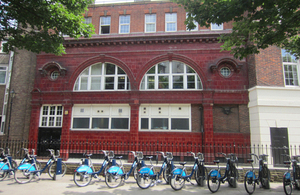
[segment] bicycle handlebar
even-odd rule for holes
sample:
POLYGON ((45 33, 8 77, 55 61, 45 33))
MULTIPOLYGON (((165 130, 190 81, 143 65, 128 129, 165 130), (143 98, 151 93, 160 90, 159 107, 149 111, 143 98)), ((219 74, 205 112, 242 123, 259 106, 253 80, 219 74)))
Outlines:
POLYGON ((194 159, 198 159, 199 158, 195 156, 195 153, 194 153, 190 151, 191 152, 187 152, 187 154, 192 154, 194 158, 194 159))

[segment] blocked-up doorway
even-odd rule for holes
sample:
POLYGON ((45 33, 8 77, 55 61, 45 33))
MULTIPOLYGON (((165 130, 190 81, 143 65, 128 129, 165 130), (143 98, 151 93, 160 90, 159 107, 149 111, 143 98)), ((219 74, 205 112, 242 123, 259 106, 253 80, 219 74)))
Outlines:
POLYGON ((273 161, 274 166, 281 166, 285 165, 283 163, 286 158, 281 154, 289 154, 289 146, 288 133, 288 129, 286 128, 270 128, 271 140, 272 149, 273 161))

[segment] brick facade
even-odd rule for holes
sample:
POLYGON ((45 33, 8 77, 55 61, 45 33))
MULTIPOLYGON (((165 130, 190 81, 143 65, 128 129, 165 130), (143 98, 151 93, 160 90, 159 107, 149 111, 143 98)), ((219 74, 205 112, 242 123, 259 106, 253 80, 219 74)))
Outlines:
POLYGON ((64 109, 61 137, 62 141, 86 140, 126 141, 184 143, 209 144, 230 144, 235 143, 250 144, 249 123, 247 106, 248 100, 248 70, 246 62, 235 60, 229 52, 220 52, 220 44, 217 39, 220 33, 230 32, 231 24, 224 24, 224 30, 217 32, 207 29, 199 28, 199 31, 187 32, 184 23, 186 13, 183 8, 169 2, 156 3, 143 3, 121 4, 102 6, 94 6, 89 9, 86 16, 91 16, 97 34, 90 39, 84 39, 74 40, 66 37, 66 55, 56 56, 48 54, 37 54, 37 66, 35 70, 35 81, 32 96, 31 120, 29 137, 33 140, 38 140, 40 113, 41 105, 49 104, 62 105, 64 109), (72 114, 72 108, 74 104, 129 104, 131 109, 130 120, 130 131, 77 131, 71 130, 72 114), (173 60, 183 62, 195 70, 202 82, 203 90, 162 90, 148 91, 140 90, 140 84, 145 73, 158 62, 173 60), (191 132, 161 132, 139 131, 139 104, 191 104, 191 132), (130 91, 73 92, 73 88, 76 80, 84 69, 98 62, 110 62, 122 68, 126 73, 130 81, 130 91), (157 16, 156 33, 144 33, 144 27, 145 13, 149 13, 149 10, 157 16), (177 13, 177 32, 165 33, 165 14, 170 12, 177 13), (111 30, 109 35, 99 35, 99 27, 100 17, 106 14, 111 16, 111 30), (129 34, 118 34, 119 18, 125 12, 131 17, 129 34), (62 69, 66 72, 53 82, 49 77, 50 67, 62 69), (218 72, 223 65, 229 67, 232 73, 227 79, 218 72), (233 112, 224 117, 220 108, 226 106, 233 107, 233 112), (223 122, 229 125, 220 124, 221 117, 223 122), (51 66, 51 62, 60 66, 51 66))

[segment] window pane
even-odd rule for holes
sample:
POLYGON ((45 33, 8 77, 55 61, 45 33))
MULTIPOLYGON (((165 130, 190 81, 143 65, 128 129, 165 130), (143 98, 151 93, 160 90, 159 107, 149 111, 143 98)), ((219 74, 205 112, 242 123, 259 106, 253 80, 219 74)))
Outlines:
POLYGON ((155 129, 168 130, 168 118, 152 118, 151 121, 151 129, 155 129))
POLYGON ((176 31, 176 24, 174 23, 167 23, 167 31, 176 31))
POLYGON ((57 106, 57 115, 62 115, 62 106, 57 106))
POLYGON ((47 121, 48 117, 42 117, 42 122, 41 126, 47 126, 47 121))
POLYGON ((91 80, 91 90, 100 90, 101 88, 101 77, 92 77, 91 80))
POLYGON ((125 77, 118 77, 118 89, 125 89, 125 77))
POLYGON ((101 26, 101 34, 110 34, 110 26, 101 26))
POLYGON ((189 130, 189 119, 173 118, 171 120, 171 129, 174 130, 189 130))
POLYGON ((173 89, 183 89, 183 76, 173 76, 173 89))
POLYGON ((146 15, 146 23, 155 23, 156 21, 156 15, 154 14, 150 14, 152 15, 146 15))
POLYGON ((102 73, 102 64, 96 64, 98 65, 93 65, 91 68, 91 75, 101 75, 102 73))
POLYGON ((4 72, 5 71, 0 71, 0 83, 3 83, 1 84, 5 83, 6 79, 6 71, 4 72))
POLYGON ((177 14, 175 13, 167 13, 166 16, 166 22, 175 22, 177 18, 177 14))
POLYGON ((173 61, 172 64, 172 73, 184 73, 184 64, 180 62, 173 61))
POLYGON ((126 74, 124 70, 122 70, 119 66, 118 68, 118 74, 126 74))
POLYGON ((141 129, 149 129, 149 119, 147 118, 141 118, 141 129))
POLYGON ((147 89, 154 89, 155 85, 155 79, 154 78, 156 77, 152 76, 148 76, 147 79, 148 77, 147 86, 148 84, 147 89))
POLYGON ((187 88, 190 89, 195 89, 195 76, 193 75, 191 76, 187 76, 187 88))
POLYGON ((54 126, 54 123, 55 117, 49 117, 49 125, 47 126, 54 126))
POLYGON ((169 73, 169 62, 162 62, 158 64, 158 74, 162 74, 169 73))
POLYGON ((106 77, 105 80, 105 89, 114 89, 114 77, 106 77))
POLYGON ((141 89, 145 89, 145 77, 143 77, 141 84, 141 89))
POLYGON ((147 73, 148 74, 155 74, 155 67, 157 66, 153 66, 147 73))
POLYGON ((195 71, 191 68, 189 66, 185 66, 187 67, 187 73, 195 73, 195 71))
POLYGON ((80 90, 87 90, 88 80, 88 78, 86 77, 82 77, 81 80, 80 90))
POLYGON ((107 75, 111 75, 115 74, 115 65, 111 64, 106 64, 106 69, 105 74, 107 75))
POLYGON ((62 117, 57 117, 56 120, 56 125, 57 127, 62 126, 62 117))
POLYGON ((89 75, 89 68, 88 68, 84 70, 81 75, 89 75))
POLYGON ((120 33, 129 33, 129 25, 121 25, 120 28, 120 33))
POLYGON ((120 16, 120 24, 129 24, 130 22, 130 15, 126 15, 128 16, 120 16))
POLYGON ((108 17, 101 17, 101 25, 110 25, 111 21, 111 17, 110 16, 108 17))
POLYGON ((55 115, 55 110, 56 106, 50 106, 50 113, 48 114, 52 115, 55 115))
POLYGON ((48 106, 43 106, 43 115, 48 115, 48 106))
POLYGON ((73 121, 73 128, 83 128, 88 129, 89 127, 89 123, 90 119, 88 118, 74 118, 73 121))
POLYGON ((147 24, 146 27, 146 32, 155 32, 155 24, 147 24))
POLYGON ((168 89, 169 87, 169 77, 167 76, 159 76, 159 81, 158 86, 159 84, 158 88, 161 89, 168 89))
POLYGON ((111 127, 111 129, 129 129, 129 119, 127 118, 112 118, 111 127))
POLYGON ((93 118, 92 121, 92 128, 95 129, 108 129, 109 127, 109 118, 93 118))

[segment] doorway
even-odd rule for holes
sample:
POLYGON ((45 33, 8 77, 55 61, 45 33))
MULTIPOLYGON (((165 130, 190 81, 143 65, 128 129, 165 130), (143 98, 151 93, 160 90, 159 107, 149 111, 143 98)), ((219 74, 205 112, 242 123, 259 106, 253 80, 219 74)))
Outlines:
POLYGON ((274 166, 284 166, 284 160, 288 160, 281 154, 289 154, 289 146, 288 133, 288 129, 286 128, 270 128, 271 138, 272 152, 273 158, 273 162, 274 166))
POLYGON ((60 150, 61 132, 61 128, 39 128, 38 140, 37 153, 38 156, 47 156, 49 155, 49 151, 46 150, 48 149, 54 149, 56 153, 56 150, 60 150))

